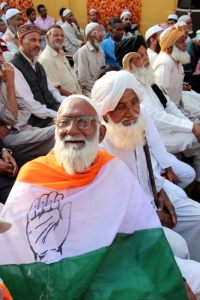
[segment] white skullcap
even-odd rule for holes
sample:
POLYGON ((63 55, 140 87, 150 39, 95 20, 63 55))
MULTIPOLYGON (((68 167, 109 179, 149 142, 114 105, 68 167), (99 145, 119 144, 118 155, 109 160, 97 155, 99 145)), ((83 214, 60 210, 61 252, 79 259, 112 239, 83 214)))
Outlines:
POLYGON ((80 99, 87 101, 95 110, 99 118, 100 123, 102 120, 102 118, 99 110, 97 106, 90 98, 83 95, 78 94, 74 94, 72 95, 71 95, 64 99, 64 100, 61 104, 58 111, 58 113, 60 109, 66 104, 67 104, 68 100, 77 98, 80 99))
POLYGON ((180 21, 178 22, 174 25, 173 26, 177 28, 178 26, 182 27, 183 26, 187 26, 187 25, 184 21, 180 21))
POLYGON ((7 20, 16 15, 17 14, 21 14, 21 13, 18 9, 12 8, 10 9, 8 9, 6 13, 6 20, 7 20))
POLYGON ((132 16, 131 12, 127 9, 123 10, 120 16, 120 20, 121 19, 126 15, 128 14, 132 16))
POLYGON ((65 9, 63 13, 63 17, 67 16, 71 11, 70 9, 65 9))
POLYGON ((2 2, 0 5, 0 9, 3 10, 4 6, 9 5, 5 2, 2 2))
POLYGON ((168 16, 168 20, 171 19, 178 21, 176 20, 178 20, 178 16, 175 14, 171 14, 168 16))
POLYGON ((178 20, 178 23, 180 21, 184 21, 185 22, 191 19, 191 16, 187 15, 185 15, 181 16, 178 20))
POLYGON ((104 116, 106 113, 114 110, 124 93, 126 89, 132 89, 137 95, 140 101, 144 100, 143 99, 143 93, 139 82, 132 73, 124 70, 118 71, 112 71, 108 72, 102 77, 96 81, 91 92, 91 96, 92 100, 96 103, 99 109, 102 116, 104 116))
POLYGON ((145 38, 147 40, 154 34, 160 31, 163 31, 162 27, 158 25, 156 25, 151 27, 146 31, 145 38))
POLYGON ((94 27, 99 26, 99 24, 95 22, 92 22, 88 24, 87 25, 85 29, 85 34, 87 37, 87 35, 94 27))
POLYGON ((96 13, 98 12, 93 8, 91 9, 90 9, 89 13, 95 12, 96 13))
POLYGON ((171 28, 175 25, 168 27, 161 33, 161 34, 159 38, 161 40, 167 32, 171 30, 171 28))

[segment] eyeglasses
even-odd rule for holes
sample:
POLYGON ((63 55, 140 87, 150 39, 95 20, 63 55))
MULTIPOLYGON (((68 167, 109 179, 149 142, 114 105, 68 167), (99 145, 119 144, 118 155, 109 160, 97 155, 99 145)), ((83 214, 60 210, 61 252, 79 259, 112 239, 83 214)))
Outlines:
POLYGON ((99 34, 101 34, 105 35, 106 32, 103 30, 95 30, 91 32, 99 34))
POLYGON ((99 121, 94 118, 87 116, 76 116, 78 117, 64 118, 58 119, 54 119, 55 124, 61 129, 65 129, 69 127, 70 126, 72 121, 75 121, 76 125, 79 129, 86 129, 90 127, 92 121, 99 122, 97 123, 101 124, 99 121))

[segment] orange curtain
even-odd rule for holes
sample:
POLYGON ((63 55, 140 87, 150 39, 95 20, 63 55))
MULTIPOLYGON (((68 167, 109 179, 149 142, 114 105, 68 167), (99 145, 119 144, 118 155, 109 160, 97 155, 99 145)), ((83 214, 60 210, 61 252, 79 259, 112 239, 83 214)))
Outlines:
POLYGON ((27 21, 26 13, 25 13, 27 8, 32 7, 33 7, 33 1, 31 0, 10 0, 9 2, 10 6, 17 8, 20 12, 21 10, 21 12, 23 16, 23 20, 26 21, 27 21))
POLYGON ((120 17, 122 10, 127 9, 130 11, 133 17, 133 22, 137 24, 139 27, 141 13, 142 1, 143 0, 87 0, 87 13, 89 14, 90 9, 93 8, 97 10, 98 14, 98 19, 99 23, 103 24, 106 28, 108 31, 108 22, 111 17, 120 17))

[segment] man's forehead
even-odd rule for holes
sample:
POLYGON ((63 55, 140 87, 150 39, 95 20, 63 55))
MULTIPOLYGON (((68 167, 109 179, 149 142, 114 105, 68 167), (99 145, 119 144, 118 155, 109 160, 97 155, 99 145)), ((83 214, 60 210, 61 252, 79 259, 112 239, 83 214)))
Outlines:
POLYGON ((137 96, 133 89, 126 89, 123 94, 121 98, 118 103, 122 103, 127 100, 132 99, 136 97, 137 97, 137 96))
POLYGON ((29 32, 31 33, 27 33, 24 37, 24 38, 29 40, 33 38, 35 38, 40 39, 41 37, 41 35, 37 32, 29 32))
POLYGON ((87 115, 93 117, 95 117, 97 114, 96 110, 95 110, 91 104, 84 100, 79 98, 74 98, 66 101, 60 108, 58 112, 58 117, 64 116, 68 117, 72 116, 87 115))

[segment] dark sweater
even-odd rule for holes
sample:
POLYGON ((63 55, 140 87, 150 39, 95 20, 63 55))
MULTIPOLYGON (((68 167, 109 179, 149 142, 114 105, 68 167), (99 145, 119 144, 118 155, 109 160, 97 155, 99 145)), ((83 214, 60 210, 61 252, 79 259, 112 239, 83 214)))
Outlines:
MULTIPOLYGON (((41 104, 46 105, 47 108, 57 111, 60 105, 55 99, 52 93, 49 91, 47 81, 47 77, 44 69, 40 63, 36 62, 35 66, 36 72, 26 58, 19 52, 17 52, 12 58, 10 62, 17 68, 20 70, 29 85, 32 92, 35 100, 39 101, 41 104)), ((31 116, 28 123, 33 126, 38 127, 43 127, 52 121, 52 118, 41 119, 33 115, 31 115, 31 116)))

